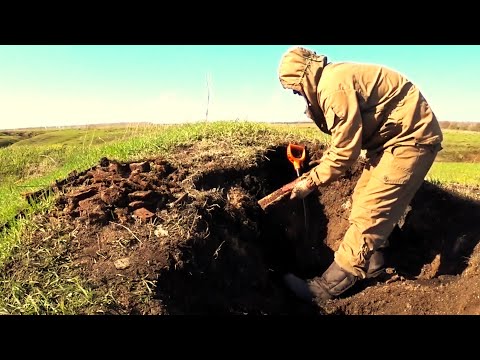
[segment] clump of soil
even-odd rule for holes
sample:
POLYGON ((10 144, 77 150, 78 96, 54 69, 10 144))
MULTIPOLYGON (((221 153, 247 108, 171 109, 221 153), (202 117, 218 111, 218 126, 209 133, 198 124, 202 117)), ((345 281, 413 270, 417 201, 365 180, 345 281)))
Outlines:
MULTIPOLYGON (((388 263, 395 275, 370 282, 359 282, 339 299, 330 301, 324 309, 304 304, 293 297, 282 284, 282 275, 289 271, 306 278, 321 274, 329 265, 347 227, 351 195, 364 164, 360 160, 337 182, 307 198, 305 202, 285 200, 265 212, 258 206, 258 200, 296 178, 296 173, 286 157, 286 144, 279 144, 245 160, 226 147, 222 153, 212 153, 213 148, 196 146, 180 148, 170 158, 154 158, 132 163, 121 163, 103 157, 97 166, 57 182, 53 188, 59 194, 55 207, 49 214, 37 216, 38 230, 26 246, 53 246, 51 241, 67 236, 61 256, 54 259, 66 263, 98 297, 109 295, 114 300, 101 309, 96 305, 86 306, 81 313, 132 314, 197 314, 210 313, 233 314, 395 314, 480 313, 478 290, 479 275, 475 268, 469 272, 465 271, 480 239, 480 202, 425 182, 413 200, 406 216, 393 232, 386 255, 388 263)), ((11 261, 5 270, 19 279, 33 269, 22 262, 11 261)), ((307 143, 308 160, 321 157, 323 147, 315 143, 307 143)), ((28 195, 32 202, 44 192, 28 195)))

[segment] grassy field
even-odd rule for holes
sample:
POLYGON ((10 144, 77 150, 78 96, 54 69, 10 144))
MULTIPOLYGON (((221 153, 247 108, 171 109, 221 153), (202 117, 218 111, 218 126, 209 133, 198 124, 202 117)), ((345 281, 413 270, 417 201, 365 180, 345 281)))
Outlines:
MULTIPOLYGON (((54 180, 63 178, 71 171, 84 169, 94 165, 103 155, 124 161, 164 152, 181 143, 188 143, 206 138, 232 139, 230 141, 242 141, 241 137, 251 137, 258 139, 268 133, 273 133, 297 141, 303 138, 317 138, 328 142, 328 137, 324 135, 311 124, 298 124, 294 126, 286 124, 267 124, 232 122, 220 122, 211 124, 200 123, 181 125, 167 125, 130 124, 123 126, 104 126, 97 128, 83 128, 29 132, 11 132, 12 139, 8 139, 8 132, 1 132, 2 140, 14 144, 0 150, 0 225, 11 219, 27 206, 21 194, 48 186, 54 180)), ((455 183, 469 185, 480 184, 480 132, 457 130, 444 130, 445 138, 443 148, 429 174, 428 178, 440 183, 455 183)))
MULTIPOLYGON (((119 138, 99 144, 82 142, 75 145, 51 144, 51 137, 41 137, 48 140, 50 144, 38 144, 34 146, 13 146, 0 149, 0 162, 5 165, 0 171, 0 226, 4 226, 0 234, 0 267, 8 260, 15 249, 21 248, 22 241, 26 241, 36 227, 31 214, 45 212, 50 208, 52 197, 31 206, 28 204, 22 194, 44 188, 55 180, 64 178, 75 169, 81 171, 97 164, 100 158, 105 157, 122 161, 141 159, 152 155, 160 156, 180 145, 186 145, 202 141, 218 144, 226 141, 239 145, 240 149, 238 156, 243 156, 240 152, 252 154, 253 151, 277 144, 279 140, 294 141, 303 141, 307 136, 323 139, 322 135, 313 129, 304 129, 296 130, 272 127, 267 125, 243 122, 220 122, 216 123, 200 123, 175 126, 140 126, 119 138), (25 217, 15 220, 14 216, 23 210, 25 217)), ((50 309, 48 313, 72 313, 86 301, 89 301, 89 295, 77 279, 60 279, 53 272, 48 284, 43 284, 42 291, 38 286, 38 280, 32 278, 30 284, 17 284, 14 279, 0 280, 0 313, 17 313, 34 314, 39 313, 39 309, 50 309), (53 305, 49 300, 58 296, 51 291, 63 294, 75 294, 65 297, 65 303, 53 305), (25 295, 25 287, 35 289, 33 293, 25 295)), ((79 136, 85 136, 80 131, 79 136)), ((57 136, 62 135, 56 131, 57 136)))
MULTIPOLYGON (((1 132, 1 138, 4 143, 15 143, 0 150, 0 225, 13 218, 18 211, 25 209, 26 203, 20 194, 47 186, 56 179, 61 179, 74 170, 81 170, 92 166, 103 156, 126 160, 167 151, 176 144, 193 142, 206 137, 232 138, 232 141, 241 141, 233 138, 240 136, 250 136, 257 138, 268 132, 274 132, 294 140, 305 138, 318 138, 325 142, 329 140, 311 124, 278 124, 272 125, 253 123, 223 122, 214 124, 160 125, 136 124, 129 124, 122 126, 103 126, 96 128, 81 128, 57 130, 1 132)), ((480 184, 480 132, 446 129, 444 133, 445 137, 443 148, 429 174, 428 178, 440 183, 456 183, 468 185, 480 184)))
POLYGON ((204 139, 218 138, 219 140, 230 139, 230 141, 256 141, 261 142, 264 137, 266 142, 269 134, 278 134, 277 136, 294 139, 305 137, 314 137, 324 139, 320 133, 312 128, 304 128, 296 129, 282 126, 276 127, 256 123, 221 122, 213 124, 200 123, 174 126, 164 126, 144 125, 135 127, 104 129, 99 138, 97 130, 54 130, 52 134, 44 133, 5 148, 0 149, 0 202, 0 225, 4 224, 27 206, 22 194, 29 191, 34 191, 47 186, 55 180, 64 178, 73 170, 83 170, 96 164, 101 157, 105 156, 122 161, 138 159, 155 154, 160 155, 178 145, 187 144, 204 139), (59 143, 57 139, 68 139, 69 143, 59 143), (34 145, 25 145, 27 141, 34 145), (100 139, 105 141, 94 141, 100 139))
MULTIPOLYGON (((300 142, 304 139, 317 139, 326 143, 330 139, 311 124, 267 124, 227 121, 212 123, 199 123, 180 125, 164 125, 130 124, 119 126, 110 126, 28 131, 0 132, 0 139, 0 185, 0 226, 6 225, 0 234, 0 267, 10 255, 13 249, 20 244, 22 238, 34 224, 29 222, 29 213, 46 211, 50 205, 50 199, 31 205, 24 199, 24 193, 44 188, 56 180, 64 179, 73 170, 82 171, 97 164, 100 158, 105 157, 116 159, 120 161, 130 161, 151 156, 158 156, 171 151, 178 145, 186 145, 199 141, 225 141, 244 144, 247 152, 249 147, 265 147, 279 140, 300 142), (14 218, 20 211, 27 216, 20 220, 14 218)), ((445 139, 442 150, 428 175, 429 180, 442 184, 480 185, 480 132, 444 129, 445 139)))
MULTIPOLYGON (((307 139, 317 139, 323 142, 328 142, 328 138, 310 124, 291 125, 283 124, 267 124, 228 121, 212 123, 199 123, 180 125, 136 125, 39 131, 33 132, 1 132, 0 141, 14 144, 0 149, 0 225, 3 229, 0 234, 0 266, 8 259, 12 252, 35 226, 29 214, 47 211, 53 200, 48 198, 37 204, 29 205, 22 194, 46 187, 56 180, 63 179, 74 170, 83 170, 95 165, 103 157, 126 161, 141 159, 153 155, 160 156, 169 152, 177 146, 203 141, 239 143, 248 152, 252 148, 264 148, 281 141, 300 142, 307 139), (13 219, 22 210, 27 216, 18 220, 13 219)), ((429 179, 441 184, 455 184, 480 185, 480 132, 457 130, 445 130, 444 149, 428 175, 429 179)), ((68 279, 63 284, 66 292, 77 293, 79 301, 88 301, 88 295, 76 279, 68 279)), ((16 312, 36 313, 36 305, 46 297, 40 294, 29 304, 22 304, 27 310, 16 312)), ((21 289, 21 284, 8 283, 12 296, 21 289)), ((58 309, 52 312, 69 313, 69 309, 58 309)), ((59 278, 52 277, 52 282, 56 282, 59 278)), ((43 304, 43 308, 50 306, 43 304)))
POLYGON ((476 185, 480 184, 480 163, 445 162, 436 162, 432 167, 427 177, 429 181, 434 181, 438 183, 470 185, 476 185))
POLYGON ((453 163, 451 162, 468 163, 480 163, 480 132, 476 131, 460 130, 455 130, 443 129, 444 137, 443 149, 438 156, 438 162, 446 162, 453 163))
POLYGON ((439 154, 428 175, 427 179, 433 181, 446 184, 480 185, 480 132, 476 131, 443 129, 444 141, 442 145, 443 149, 439 154))

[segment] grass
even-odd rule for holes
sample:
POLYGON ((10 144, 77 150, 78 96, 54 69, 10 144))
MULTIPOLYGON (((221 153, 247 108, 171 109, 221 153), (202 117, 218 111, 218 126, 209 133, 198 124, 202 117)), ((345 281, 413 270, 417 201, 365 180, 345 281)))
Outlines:
MULTIPOLYGON (((34 191, 47 186, 55 180, 65 178, 72 170, 83 170, 96 164, 100 158, 104 156, 123 161, 138 159, 155 154, 164 154, 177 145, 186 144, 206 138, 216 138, 222 140, 262 144, 262 137, 268 138, 267 133, 275 133, 277 137, 285 141, 298 142, 302 139, 315 138, 323 142, 328 142, 329 138, 316 129, 315 125, 305 124, 296 125, 280 124, 273 125, 242 122, 217 122, 167 126, 157 125, 139 124, 120 127, 104 127, 89 129, 70 129, 39 132, 30 132, 31 137, 19 141, 14 145, 0 149, 0 210, 0 225, 11 219, 21 210, 27 206, 22 194, 29 191, 34 191)), ((468 184, 480 184, 478 162, 456 161, 460 159, 474 159, 471 155, 480 153, 480 132, 457 130, 445 130, 444 148, 440 153, 428 176, 441 182, 468 184)), ((16 133, 12 136, 21 136, 16 133)))
POLYGON ((13 144, 21 140, 21 137, 14 135, 0 135, 0 148, 8 146, 13 144))
POLYGON ((53 145, 64 145, 81 146, 83 147, 93 145, 102 144, 113 141, 126 138, 138 132, 142 131, 141 126, 118 127, 94 129, 70 129, 52 130, 15 142, 14 147, 22 146, 53 145))
POLYGON ((438 162, 449 162, 447 163, 457 162, 466 163, 464 162, 475 163, 480 162, 480 132, 469 131, 465 130, 447 130, 443 130, 444 135, 443 150, 438 154, 438 162))
MULTIPOLYGON (((166 153, 176 145, 185 144, 207 138, 218 138, 219 140, 257 142, 262 144, 262 137, 268 132, 274 132, 286 141, 296 142, 309 138, 316 138, 326 143, 330 139, 325 136, 312 124, 289 125, 285 124, 276 124, 271 126, 266 124, 233 122, 215 122, 165 126, 159 125, 137 124, 133 125, 79 129, 69 129, 38 132, 13 133, 12 136, 24 138, 11 146, 0 149, 0 203, 0 225, 12 218, 27 205, 21 194, 47 186, 55 180, 63 178, 74 170, 83 170, 96 164, 101 157, 105 156, 122 161, 137 159, 150 155, 166 153)), ((477 157, 480 152, 480 132, 457 130, 444 130, 445 139, 443 148, 428 176, 442 182, 469 184, 479 184, 477 157)), ((1 136, 6 136, 4 131, 1 136)))
MULTIPOLYGON (((29 205, 24 198, 23 193, 44 188, 56 180, 63 179, 74 170, 82 171, 97 164, 100 158, 106 157, 120 161, 133 161, 152 156, 162 156, 170 153, 178 146, 204 141, 214 141, 220 148, 223 141, 238 145, 238 156, 248 156, 256 149, 260 150, 280 142, 301 142, 308 139, 326 143, 330 140, 312 125, 295 126, 284 124, 273 125, 238 121, 161 126, 141 125, 87 129, 69 129, 29 133, 28 136, 13 134, 16 140, 15 144, 0 150, 0 225, 8 223, 8 227, 0 231, 0 267, 12 259, 30 272, 29 281, 19 281, 0 271, 0 314, 74 314, 79 309, 95 302, 114 303, 115 299, 107 297, 98 300, 83 282, 68 268, 69 259, 60 255, 69 242, 69 235, 59 232, 57 237, 48 239, 38 248, 29 248, 25 251, 31 235, 36 228, 34 217, 47 212, 53 202, 53 198, 47 198, 35 204, 29 205), (13 220, 20 210, 25 212, 25 217, 13 220)), ((480 160, 476 157, 480 150, 480 133, 457 130, 446 130, 443 150, 429 173, 429 178, 441 183, 480 184, 480 160)), ((0 140, 8 140, 8 135, 2 133, 0 140)))
POLYGON ((480 162, 476 163, 443 162, 435 162, 432 167, 428 175, 428 179, 440 183, 452 183, 464 185, 480 185, 480 162))
POLYGON ((443 184, 480 185, 480 132, 464 130, 451 130, 447 129, 443 131, 444 135, 443 148, 439 153, 436 160, 428 174, 427 179, 431 181, 443 184))
POLYGON ((303 129, 296 136, 262 124, 234 122, 219 122, 209 124, 199 123, 166 127, 160 126, 144 126, 114 141, 99 145, 93 143, 77 145, 63 145, 57 144, 30 146, 19 146, 0 149, 0 163, 4 165, 0 170, 0 226, 11 219, 20 211, 26 208, 28 204, 22 195, 27 192, 34 191, 47 186, 56 180, 64 178, 74 170, 83 170, 96 165, 101 157, 107 157, 123 161, 141 159, 148 156, 165 154, 176 146, 187 144, 204 139, 215 139, 219 141, 242 142, 246 145, 268 146, 268 134, 276 133, 278 137, 283 137, 285 141, 301 139, 309 135, 314 136, 313 130, 303 129))
POLYGON ((25 139, 28 139, 44 132, 44 131, 35 130, 37 131, 28 130, 3 130, 5 131, 0 131, 0 148, 3 147, 9 146, 25 139))

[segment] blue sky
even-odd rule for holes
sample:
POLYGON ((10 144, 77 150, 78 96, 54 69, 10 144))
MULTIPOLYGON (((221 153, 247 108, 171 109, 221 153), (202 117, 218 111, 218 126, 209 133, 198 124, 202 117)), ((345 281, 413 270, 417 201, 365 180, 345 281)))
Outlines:
POLYGON ((14 45, 0 45, 0 129, 45 126, 62 126, 116 122, 129 122, 178 123, 205 120, 208 106, 208 120, 291 121, 305 120, 303 113, 304 103, 301 98, 282 88, 278 80, 277 69, 282 54, 293 45, 301 45, 328 56, 330 62, 347 61, 382 64, 399 71, 419 86, 440 120, 447 121, 480 121, 480 113, 477 106, 480 101, 480 45, 323 45, 289 44, 285 45, 14 45))

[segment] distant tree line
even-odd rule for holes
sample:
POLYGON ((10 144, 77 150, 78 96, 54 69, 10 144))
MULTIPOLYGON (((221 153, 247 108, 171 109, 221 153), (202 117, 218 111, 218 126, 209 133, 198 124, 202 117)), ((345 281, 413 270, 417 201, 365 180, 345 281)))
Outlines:
POLYGON ((463 130, 476 131, 480 131, 480 122, 466 122, 446 121, 440 121, 440 125, 442 129, 463 130))

